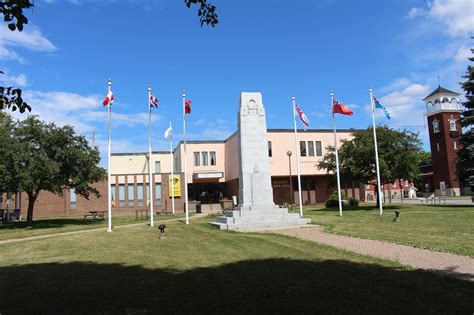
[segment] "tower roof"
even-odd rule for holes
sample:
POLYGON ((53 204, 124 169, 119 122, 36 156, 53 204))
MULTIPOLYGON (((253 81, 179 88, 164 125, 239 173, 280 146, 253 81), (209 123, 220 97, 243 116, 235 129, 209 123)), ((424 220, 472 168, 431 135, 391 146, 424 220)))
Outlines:
POLYGON ((436 89, 422 100, 425 100, 437 94, 447 94, 455 96, 459 96, 460 94, 449 90, 440 86, 436 89))

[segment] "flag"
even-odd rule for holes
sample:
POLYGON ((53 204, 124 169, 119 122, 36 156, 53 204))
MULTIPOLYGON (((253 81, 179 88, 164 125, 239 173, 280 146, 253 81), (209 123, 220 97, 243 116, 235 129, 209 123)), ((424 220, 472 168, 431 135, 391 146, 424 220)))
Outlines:
POLYGON ((114 96, 111 90, 109 90, 109 91, 103 102, 103 106, 107 106, 110 102, 110 105, 112 105, 114 100, 114 96))
POLYGON ((385 106, 378 101, 375 96, 373 96, 374 104, 375 106, 373 107, 378 108, 383 110, 385 115, 388 120, 392 119, 391 118, 391 117, 387 110, 385 106))
POLYGON ((172 128, 170 125, 166 131, 165 130, 164 136, 166 139, 170 139, 172 135, 172 128))
POLYGON ((307 116, 304 113, 301 108, 297 105, 295 105, 295 110, 299 117, 302 123, 305 127, 304 127, 306 131, 306 127, 310 126, 309 125, 309 120, 307 116))
POLYGON ((156 97, 152 95, 150 95, 150 107, 153 107, 158 108, 158 102, 159 102, 157 98, 158 97, 156 97))
POLYGON ((339 101, 334 100, 333 102, 332 113, 335 114, 337 113, 345 115, 353 115, 353 112, 343 104, 338 102, 339 101))
POLYGON ((191 106, 191 100, 186 100, 185 103, 185 114, 191 114, 191 109, 190 104, 191 106))

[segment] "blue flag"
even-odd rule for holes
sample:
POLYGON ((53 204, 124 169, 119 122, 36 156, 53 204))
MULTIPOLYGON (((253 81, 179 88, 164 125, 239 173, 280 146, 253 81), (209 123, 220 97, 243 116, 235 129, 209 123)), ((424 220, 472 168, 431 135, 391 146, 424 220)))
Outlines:
POLYGON ((378 108, 383 110, 385 115, 388 120, 392 119, 391 118, 391 117, 384 105, 379 102, 376 98, 377 97, 373 96, 374 104, 375 104, 375 108, 378 108))

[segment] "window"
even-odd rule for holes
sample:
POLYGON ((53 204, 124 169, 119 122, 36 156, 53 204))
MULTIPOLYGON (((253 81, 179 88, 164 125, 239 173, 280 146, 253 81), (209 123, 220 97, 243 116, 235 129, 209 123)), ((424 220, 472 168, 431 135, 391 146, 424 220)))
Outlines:
POLYGON ((116 195, 115 187, 116 189, 116 185, 114 184, 112 184, 111 187, 111 199, 113 202, 116 198, 115 193, 116 195))
POLYGON ((395 187, 393 188, 397 187, 397 183, 395 179, 392 185, 392 187, 395 187))
POLYGON ((271 157, 272 157, 272 145, 271 141, 268 141, 268 156, 271 157))
POLYGON ((449 120, 449 125, 450 131, 456 131, 456 121, 453 117, 452 115, 449 120))
POLYGON ((194 152, 194 166, 200 166, 200 159, 199 152, 194 152))
POLYGON ((322 156, 322 148, 321 141, 316 141, 316 155, 318 156, 322 156))
POLYGON ((162 194, 161 183, 156 183, 155 186, 155 196, 156 204, 161 205, 162 203, 162 194))
POLYGON ((207 166, 208 164, 208 152, 202 152, 202 164, 203 166, 207 166))
POLYGON ((134 206, 135 192, 135 187, 133 183, 132 184, 128 184, 128 205, 129 207, 133 207, 134 206))
POLYGON ((159 161, 155 161, 155 173, 161 173, 161 162, 159 161))
POLYGON ((314 156, 314 143, 313 141, 309 141, 308 144, 308 155, 310 156, 314 156))
POLYGON ((436 143, 438 153, 440 150, 440 148, 439 143, 436 143))
POLYGON ((119 207, 124 207, 125 205, 125 186, 124 184, 120 184, 119 187, 119 207))
POLYGON ((214 165, 212 166, 216 165, 216 153, 215 151, 211 151, 210 154, 210 165, 214 165))
POLYGON ((457 150, 457 145, 456 141, 453 142, 454 150, 457 150))
POLYGON ((143 184, 137 184, 137 196, 138 206, 143 206, 143 199, 144 195, 143 184))
POLYGON ((77 205, 77 195, 74 188, 73 188, 71 189, 70 190, 70 209, 76 209, 77 205))
POLYGON ((439 120, 438 120, 435 118, 432 123, 433 127, 433 133, 439 133, 440 131, 439 120))
POLYGON ((300 156, 306 156, 306 142, 304 141, 300 141, 300 156))

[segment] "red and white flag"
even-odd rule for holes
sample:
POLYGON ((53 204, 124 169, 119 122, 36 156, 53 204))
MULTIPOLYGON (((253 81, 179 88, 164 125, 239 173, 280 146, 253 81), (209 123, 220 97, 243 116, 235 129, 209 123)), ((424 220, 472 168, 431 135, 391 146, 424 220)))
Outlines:
POLYGON ((335 100, 333 101, 332 112, 333 114, 340 113, 338 114, 349 115, 353 115, 353 111, 343 104, 335 100))
POLYGON ((305 126, 304 129, 309 126, 309 120, 308 118, 302 110, 298 105, 295 105, 295 110, 299 117, 301 122, 305 126))
POLYGON ((185 103, 185 114, 191 114, 191 105, 192 101, 190 100, 186 100, 185 103))
POLYGON ((150 98, 150 107, 153 107, 158 108, 158 105, 159 101, 156 96, 151 95, 150 98))
POLYGON ((103 101, 103 106, 105 106, 109 105, 110 102, 110 106, 113 104, 114 100, 114 96, 111 90, 110 89, 107 95, 103 101))

